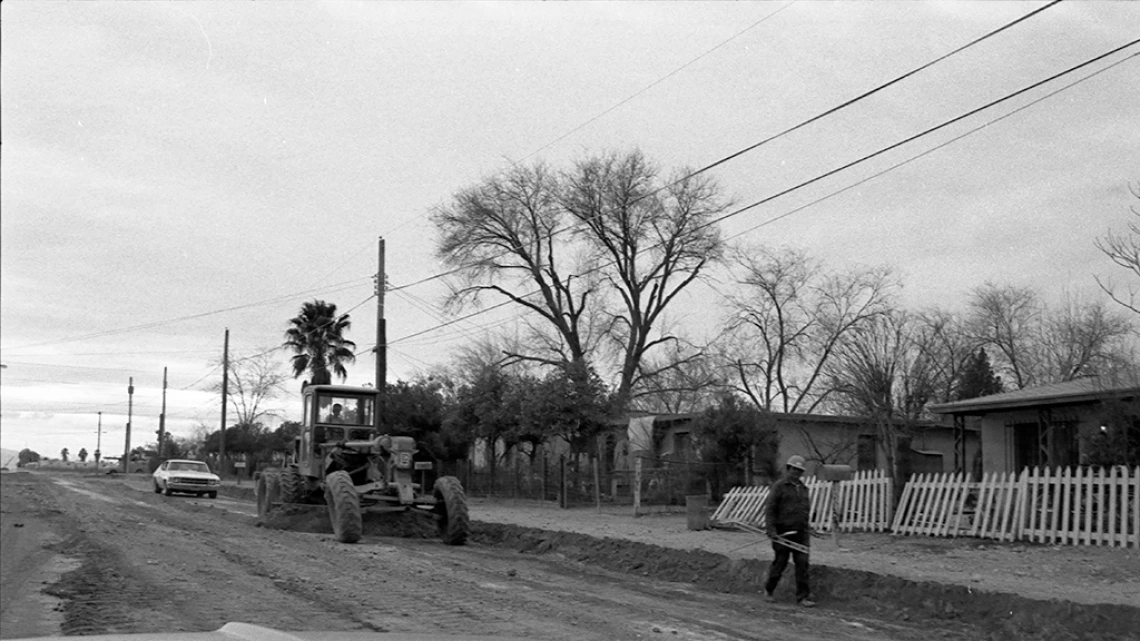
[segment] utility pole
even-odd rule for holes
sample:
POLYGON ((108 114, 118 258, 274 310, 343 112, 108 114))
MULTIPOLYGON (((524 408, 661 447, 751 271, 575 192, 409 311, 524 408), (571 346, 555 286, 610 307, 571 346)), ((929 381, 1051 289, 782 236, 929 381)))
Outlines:
POLYGON ((101 451, 101 416, 102 412, 98 412, 98 422, 97 445, 94 455, 96 466, 96 471, 98 471, 100 467, 101 451))
POLYGON ((228 355, 229 331, 226 327, 225 334, 223 361, 223 375, 222 392, 221 415, 221 425, 219 443, 219 450, 218 471, 220 477, 224 471, 225 439, 226 416, 228 400, 228 355))
POLYGON ((385 241, 381 236, 379 239, 378 272, 376 280, 376 292, 378 304, 377 317, 376 352, 376 387, 378 391, 377 407, 375 409, 375 427, 378 432, 383 431, 386 402, 386 322, 384 314, 385 293, 386 285, 385 258, 385 241))
POLYGON ((164 457, 165 443, 165 417, 166 403, 167 381, 167 367, 164 367, 162 398, 162 407, 159 419, 158 440, 158 456, 160 460, 164 457))
POLYGON ((128 388, 128 419, 126 426, 125 446, 123 458, 123 474, 129 473, 131 435, 133 411, 133 395, 134 391, 133 380, 130 376, 128 388))

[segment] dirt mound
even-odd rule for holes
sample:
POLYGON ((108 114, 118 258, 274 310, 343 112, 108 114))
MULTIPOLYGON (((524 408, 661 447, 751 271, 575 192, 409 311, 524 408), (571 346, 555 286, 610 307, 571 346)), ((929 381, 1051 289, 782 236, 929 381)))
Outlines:
MULTIPOLYGON (((439 535, 435 523, 430 516, 411 511, 382 513, 364 512, 362 516, 363 530, 364 535, 370 536, 416 538, 433 538, 439 535)), ((265 519, 258 521, 258 527, 304 532, 329 534, 333 532, 326 505, 285 504, 270 512, 265 519)))
MULTIPOLYGON (((863 571, 834 568, 815 564, 811 573, 813 591, 826 608, 909 621, 931 620, 939 629, 974 630, 993 640, 1080 640, 1135 639, 1136 630, 1140 630, 1140 608, 1109 604, 1089 605, 1063 601, 1040 601, 1009 594, 984 592, 966 587, 915 581, 863 571)), ((768 562, 752 559, 737 559, 701 550, 681 550, 626 540, 594 537, 587 535, 481 522, 473 524, 472 540, 483 544, 511 548, 525 554, 557 554, 577 562, 660 580, 689 583, 716 591, 736 593, 758 593, 766 576, 768 562)), ((788 572, 776 596, 791 603, 793 582, 788 572)))

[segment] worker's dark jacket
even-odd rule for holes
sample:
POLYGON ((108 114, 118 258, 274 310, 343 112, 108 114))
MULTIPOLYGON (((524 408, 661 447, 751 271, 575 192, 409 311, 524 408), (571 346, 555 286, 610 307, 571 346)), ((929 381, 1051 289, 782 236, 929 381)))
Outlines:
POLYGON ((794 530, 801 534, 807 534, 809 527, 811 506, 808 489, 801 480, 786 475, 770 487, 765 510, 765 521, 767 530, 779 534, 794 530))

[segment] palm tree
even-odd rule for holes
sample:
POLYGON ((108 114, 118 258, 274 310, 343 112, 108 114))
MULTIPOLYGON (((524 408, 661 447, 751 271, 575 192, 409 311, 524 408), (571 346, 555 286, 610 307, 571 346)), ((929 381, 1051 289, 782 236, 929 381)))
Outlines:
POLYGON ((348 314, 336 315, 336 305, 320 300, 303 303, 300 313, 289 321, 290 326, 285 333, 286 342, 281 347, 295 353, 291 360, 294 378, 299 377, 307 371, 311 373, 311 384, 328 384, 332 382, 332 374, 336 374, 343 381, 347 376, 345 364, 355 361, 354 349, 357 345, 343 336, 352 325, 348 314))

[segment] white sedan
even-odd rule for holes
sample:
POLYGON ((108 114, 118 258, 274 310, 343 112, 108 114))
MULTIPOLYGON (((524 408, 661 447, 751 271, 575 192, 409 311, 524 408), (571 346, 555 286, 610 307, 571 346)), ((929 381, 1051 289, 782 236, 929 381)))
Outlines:
POLYGON ((216 498, 218 489, 221 483, 220 477, 210 471, 208 465, 204 462, 193 460, 172 459, 161 464, 153 474, 154 491, 169 496, 176 492, 194 494, 198 496, 207 495, 211 498, 216 498))

